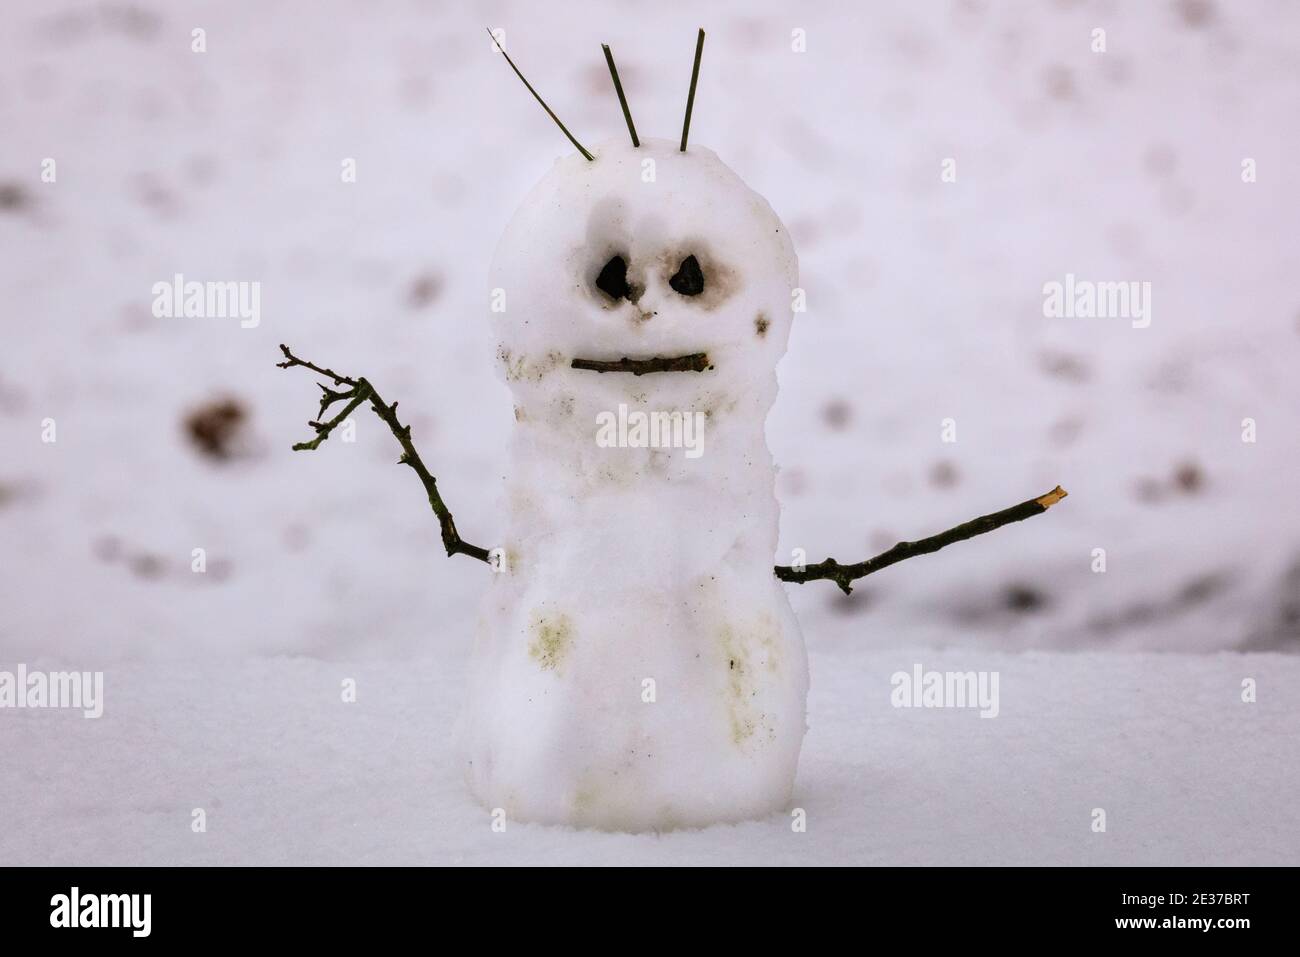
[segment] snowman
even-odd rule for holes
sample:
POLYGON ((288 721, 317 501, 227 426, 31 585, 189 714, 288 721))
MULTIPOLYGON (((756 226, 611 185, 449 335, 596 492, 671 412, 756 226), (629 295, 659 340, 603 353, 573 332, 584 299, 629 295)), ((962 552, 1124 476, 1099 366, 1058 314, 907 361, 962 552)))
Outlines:
POLYGON ((324 391, 320 417, 336 401, 347 405, 298 448, 314 448, 364 401, 391 427, 429 494, 449 554, 464 553, 494 565, 471 658, 466 705, 457 729, 469 787, 483 805, 514 820, 628 831, 663 830, 758 818, 789 808, 805 726, 809 668, 802 636, 781 582, 829 579, 848 591, 850 580, 898 560, 1045 510, 1047 496, 860 564, 774 568, 779 512, 764 425, 777 392, 776 365, 787 347, 798 262, 788 231, 771 207, 712 152, 686 143, 703 38, 701 30, 681 142, 638 138, 608 48, 606 54, 631 137, 586 150, 556 121, 580 152, 561 158, 525 198, 504 232, 490 269, 496 371, 512 394, 515 421, 507 465, 501 545, 491 551, 464 542, 397 413, 364 379, 350 379, 286 353, 284 366, 303 365, 347 388, 324 391))
POLYGON ((496 367, 514 397, 515 421, 506 481, 504 573, 493 576, 474 653, 467 712, 461 725, 471 787, 483 802, 519 819, 633 830, 694 826, 761 816, 788 805, 804 729, 808 678, 803 638, 772 564, 779 529, 774 466, 763 425, 777 393, 776 365, 787 345, 798 264, 787 230, 766 202, 707 149, 647 138, 637 146, 614 142, 560 160, 525 199, 504 232, 491 269, 489 284, 505 293, 505 309, 491 315, 498 346, 496 367), (600 442, 602 421, 698 422, 697 445, 674 448, 677 430, 662 428, 657 441, 600 442))

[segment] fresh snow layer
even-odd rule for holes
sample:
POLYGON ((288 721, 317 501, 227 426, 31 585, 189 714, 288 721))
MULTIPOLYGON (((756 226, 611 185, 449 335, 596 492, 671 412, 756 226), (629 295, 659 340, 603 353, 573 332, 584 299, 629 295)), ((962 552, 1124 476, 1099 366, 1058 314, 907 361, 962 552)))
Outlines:
POLYGON ((755 822, 659 834, 630 835, 511 822, 500 832, 463 786, 449 732, 464 694, 462 661, 334 663, 282 658, 206 670, 183 664, 122 664, 105 673, 105 715, 96 721, 57 711, 0 712, 0 864, 586 864, 1300 864, 1300 808, 1295 799, 1300 753, 1300 713, 1293 690, 1300 681, 1300 660, 1290 656, 927 652, 847 650, 812 654, 811 720, 792 803, 806 812, 807 832, 795 833, 785 812, 755 822), (1000 715, 984 720, 975 711, 891 708, 891 675, 920 664, 927 670, 998 671, 1000 715), (1258 680, 1258 702, 1241 702, 1241 681, 1258 680), (356 703, 341 702, 343 680, 356 680, 356 703), (196 807, 206 811, 206 834, 190 829, 196 807), (1095 808, 1106 811, 1106 833, 1091 831, 1095 808))

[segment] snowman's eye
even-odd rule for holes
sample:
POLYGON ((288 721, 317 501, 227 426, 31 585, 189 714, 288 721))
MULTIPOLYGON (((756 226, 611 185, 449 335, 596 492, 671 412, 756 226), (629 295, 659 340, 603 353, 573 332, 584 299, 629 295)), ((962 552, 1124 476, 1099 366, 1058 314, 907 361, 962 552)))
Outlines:
POLYGON ((614 255, 601 270, 595 282, 596 287, 615 300, 629 298, 630 289, 627 279, 627 264, 622 256, 614 255))
POLYGON ((695 255, 690 255, 682 261, 677 272, 670 278, 669 283, 672 289, 685 296, 695 296, 701 294, 704 290, 704 277, 699 263, 695 255))

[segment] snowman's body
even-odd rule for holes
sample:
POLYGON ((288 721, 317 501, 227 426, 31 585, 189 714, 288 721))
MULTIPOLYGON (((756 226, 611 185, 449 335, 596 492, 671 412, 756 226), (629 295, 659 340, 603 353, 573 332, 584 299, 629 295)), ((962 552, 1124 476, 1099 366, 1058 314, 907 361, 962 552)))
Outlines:
POLYGON ((597 150, 594 163, 575 156, 560 161, 522 204, 500 242, 491 285, 504 292, 504 311, 493 313, 500 368, 514 396, 516 422, 506 483, 505 570, 493 577, 475 646, 467 706, 459 729, 471 785, 480 800, 514 819, 631 830, 695 826, 760 816, 788 806, 805 725, 807 670, 802 636, 773 568, 778 522, 773 463, 764 436, 764 421, 776 393, 775 364, 786 348, 798 264, 785 229, 767 204, 706 149, 651 141, 638 148, 610 145, 597 150), (672 357, 703 352, 713 365, 708 371, 600 372, 571 368, 571 360, 672 357), (615 300, 595 283, 614 255, 626 260, 630 296, 615 300), (668 281, 691 254, 702 266, 704 292, 686 297, 668 281), (658 413, 658 441, 642 429, 658 413))

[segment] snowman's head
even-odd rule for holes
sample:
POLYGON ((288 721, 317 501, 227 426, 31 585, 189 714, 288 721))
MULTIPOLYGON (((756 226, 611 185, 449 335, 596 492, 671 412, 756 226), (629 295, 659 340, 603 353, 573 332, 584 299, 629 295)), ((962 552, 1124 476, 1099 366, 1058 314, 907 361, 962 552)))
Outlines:
POLYGON ((692 144, 688 153, 667 140, 643 140, 639 146, 613 141, 595 148, 591 162, 576 153, 559 160, 516 211, 497 248, 489 280, 495 292, 492 317, 498 345, 498 368, 520 399, 536 391, 572 390, 684 397, 701 389, 734 389, 747 382, 770 380, 788 339, 798 264, 788 231, 767 203, 709 150, 692 144), (589 367, 626 360, 618 370, 599 372, 589 367), (648 371, 657 358, 675 371, 648 371))

